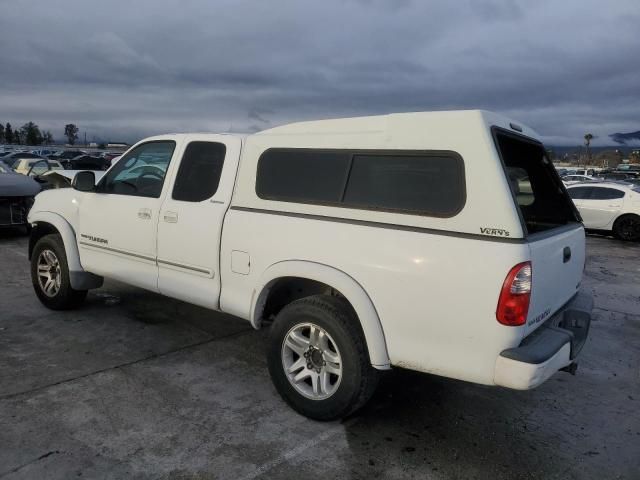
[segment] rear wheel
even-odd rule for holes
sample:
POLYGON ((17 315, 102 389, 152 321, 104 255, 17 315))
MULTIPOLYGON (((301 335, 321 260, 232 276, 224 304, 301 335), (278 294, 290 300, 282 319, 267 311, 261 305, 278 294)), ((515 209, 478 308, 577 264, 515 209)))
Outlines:
POLYGON ((613 227, 613 232, 616 237, 622 240, 629 241, 640 241, 640 216, 634 215, 623 215, 616 220, 613 227))
POLYGON ((87 290, 75 290, 71 287, 68 266, 63 241, 59 234, 50 234, 39 239, 33 249, 31 260, 31 271, 32 283, 36 294, 41 302, 50 309, 59 310, 69 309, 79 306, 87 296, 87 290))
POLYGON ((275 386, 285 401, 298 412, 313 419, 327 421, 345 417, 365 404, 374 392, 378 382, 378 372, 371 366, 363 333, 356 315, 345 300, 327 295, 317 295, 298 300, 284 307, 277 316, 271 328, 268 355, 269 370, 275 386))

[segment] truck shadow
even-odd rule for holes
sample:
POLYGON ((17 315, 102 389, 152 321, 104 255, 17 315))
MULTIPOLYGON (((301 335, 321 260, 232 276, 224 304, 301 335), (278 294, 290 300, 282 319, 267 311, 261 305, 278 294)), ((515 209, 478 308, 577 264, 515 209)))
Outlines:
POLYGON ((421 478, 441 477, 448 478, 562 478, 571 463, 585 462, 600 453, 580 444, 586 433, 579 423, 571 418, 571 411, 579 402, 567 385, 571 377, 559 374, 536 391, 519 392, 470 384, 405 370, 396 369, 387 375, 373 399, 357 416, 354 422, 346 421, 347 439, 352 456, 360 460, 363 477, 384 478, 397 473, 411 475, 421 471, 421 478), (553 390, 564 390, 564 395, 553 390))
POLYGON ((28 235, 24 227, 12 227, 0 226, 0 242, 7 240, 24 239, 28 239, 28 235))

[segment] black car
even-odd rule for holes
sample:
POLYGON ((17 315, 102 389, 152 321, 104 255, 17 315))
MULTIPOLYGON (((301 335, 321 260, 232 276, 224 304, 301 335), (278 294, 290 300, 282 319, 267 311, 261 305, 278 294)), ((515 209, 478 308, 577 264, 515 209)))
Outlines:
POLYGON ((104 158, 83 154, 75 157, 69 160, 59 160, 66 170, 105 170, 109 168, 111 164, 111 161, 104 158))
POLYGON ((633 177, 629 174, 628 173, 614 172, 608 172, 610 173, 599 174, 596 178, 607 180, 622 181, 633 177))
POLYGON ((27 216, 30 209, 33 204, 35 195, 41 190, 39 183, 27 176, 16 173, 5 163, 0 160, 0 227, 11 227, 20 226, 29 227, 27 216))
POLYGON ((79 150, 66 150, 58 154, 53 155, 49 155, 48 158, 52 160, 59 160, 62 164, 64 160, 70 160, 77 157, 82 155, 86 155, 86 152, 79 150))

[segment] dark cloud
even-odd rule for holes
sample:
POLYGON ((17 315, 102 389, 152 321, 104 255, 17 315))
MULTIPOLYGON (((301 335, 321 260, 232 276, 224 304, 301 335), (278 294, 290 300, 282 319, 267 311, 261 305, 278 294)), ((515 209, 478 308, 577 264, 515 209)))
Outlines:
POLYGON ((325 2, 224 0, 191 0, 178 3, 156 0, 93 2, 66 0, 51 2, 20 0, 1 5, 0 28, 0 121, 17 125, 32 120, 60 137, 65 123, 76 122, 88 135, 131 140, 147 135, 171 131, 254 131, 290 121, 404 111, 469 108, 485 108, 510 115, 536 128, 550 143, 576 145, 588 130, 607 143, 609 133, 635 131, 640 125, 640 63, 635 61, 640 44, 637 28, 640 17, 637 0, 622 0, 606 3, 579 0, 527 2, 510 0, 413 1, 409 0, 330 0, 325 2))

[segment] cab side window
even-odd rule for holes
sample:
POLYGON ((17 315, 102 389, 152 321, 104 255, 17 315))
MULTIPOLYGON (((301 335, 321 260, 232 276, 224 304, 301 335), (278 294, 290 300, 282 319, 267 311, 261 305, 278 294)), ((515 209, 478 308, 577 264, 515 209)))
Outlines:
POLYGON ((112 169, 107 173, 98 186, 98 191, 102 193, 159 198, 161 194, 165 176, 175 148, 175 141, 152 141, 139 146, 120 159, 112 169))
POLYGON ((212 197, 217 191, 224 163, 226 148, 224 144, 216 142, 195 141, 188 144, 183 157, 176 178, 172 195, 173 200, 192 202, 200 202, 212 197))

